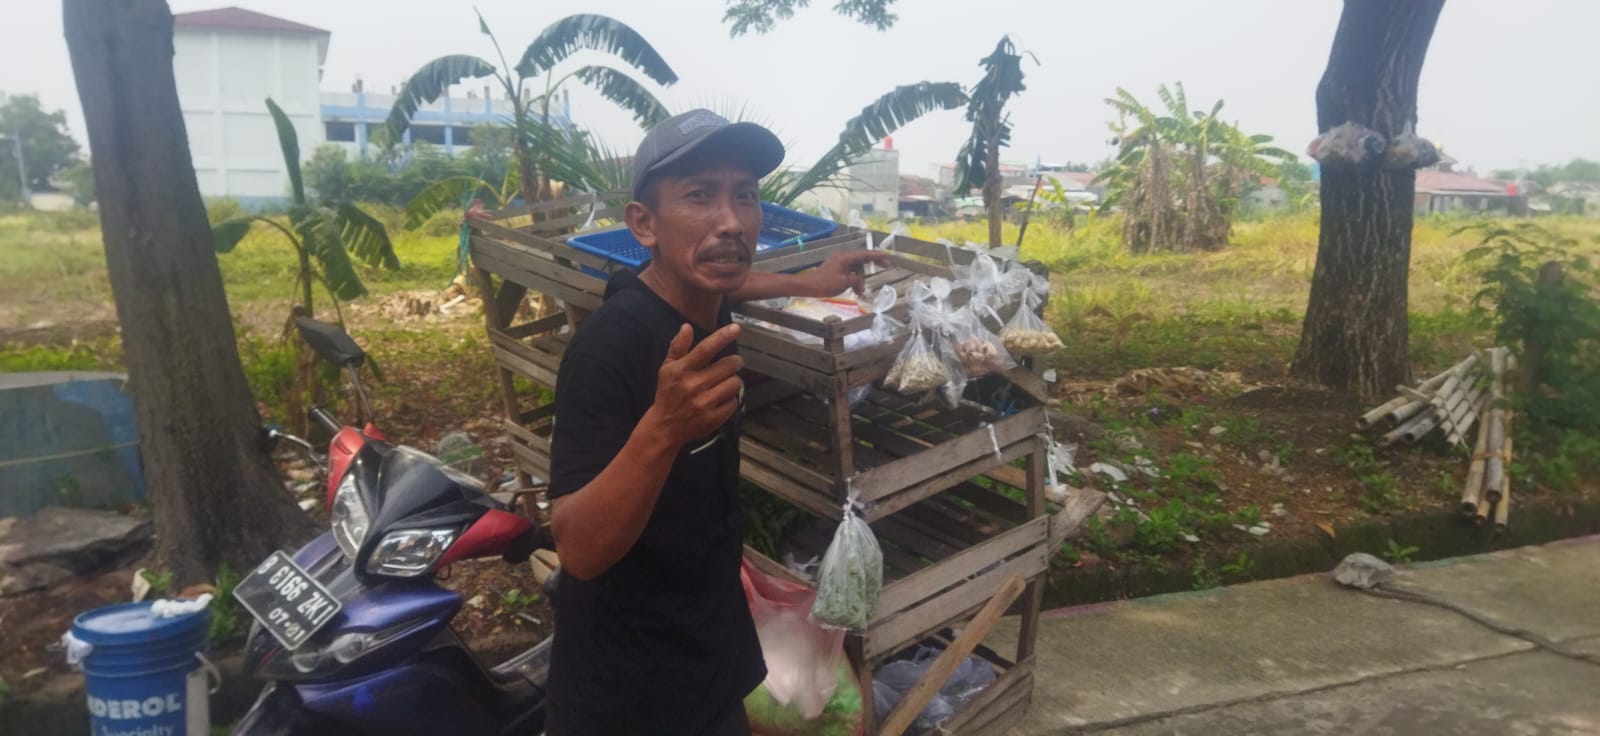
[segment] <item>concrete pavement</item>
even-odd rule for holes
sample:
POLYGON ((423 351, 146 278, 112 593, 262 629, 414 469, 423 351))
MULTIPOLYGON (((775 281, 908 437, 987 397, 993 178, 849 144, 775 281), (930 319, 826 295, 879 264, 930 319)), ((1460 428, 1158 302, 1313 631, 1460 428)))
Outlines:
MULTIPOLYGON (((1523 639, 1496 633, 1455 612, 1415 603, 1378 598, 1337 586, 1327 575, 1312 575, 1212 590, 1047 612, 1038 641, 1036 683, 1030 712, 1012 736, 1091 732, 1141 734, 1472 734, 1477 733, 1600 734, 1600 665, 1551 654, 1523 639)), ((1427 593, 1583 652, 1600 653, 1600 536, 1402 568, 1393 584, 1427 593)), ((1016 619, 1006 619, 991 637, 997 649, 1015 638, 1016 619)))

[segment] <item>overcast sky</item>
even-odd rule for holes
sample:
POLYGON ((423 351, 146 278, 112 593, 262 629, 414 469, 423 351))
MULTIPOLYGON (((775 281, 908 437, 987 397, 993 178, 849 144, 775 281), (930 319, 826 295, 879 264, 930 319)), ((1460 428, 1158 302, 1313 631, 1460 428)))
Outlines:
MULTIPOLYGON (((640 31, 678 72, 681 81, 661 95, 670 109, 744 107, 790 144, 790 163, 807 164, 833 143, 843 122, 894 85, 927 80, 973 83, 979 75, 978 62, 1004 33, 1039 59, 1025 64, 1028 90, 1009 107, 1015 129, 1007 160, 1097 161, 1109 154, 1106 98, 1120 85, 1152 105, 1158 83, 1183 81, 1193 107, 1226 99, 1224 116, 1251 132, 1267 132, 1298 153, 1315 134, 1314 89, 1324 67, 1341 6, 1336 0, 1098 0, 898 0, 899 24, 882 34, 833 14, 831 0, 817 0, 771 34, 730 39, 721 18, 726 0, 591 0, 587 2, 476 1, 513 60, 542 27, 568 12, 599 12, 617 17, 640 31)), ((1600 42, 1600 3, 1593 0, 1449 0, 1443 12, 1422 74, 1419 133, 1442 144, 1450 154, 1481 171, 1584 157, 1600 160, 1600 42)), ((493 56, 467 4, 417 0, 233 0, 249 8, 333 31, 321 88, 346 91, 358 75, 373 89, 386 91, 431 58, 451 52, 493 56)), ((74 135, 83 138, 82 122, 62 31, 59 1, 5 0, 4 24, 0 28, 0 92, 39 94, 48 107, 68 109, 74 135)), ((952 160, 967 132, 959 111, 927 116, 895 135, 904 173, 928 174, 931 163, 952 160)), ((574 90, 574 117, 617 148, 632 149, 642 135, 630 119, 600 98, 574 90)), ((174 13, 216 7, 229 0, 171 0, 174 13)))

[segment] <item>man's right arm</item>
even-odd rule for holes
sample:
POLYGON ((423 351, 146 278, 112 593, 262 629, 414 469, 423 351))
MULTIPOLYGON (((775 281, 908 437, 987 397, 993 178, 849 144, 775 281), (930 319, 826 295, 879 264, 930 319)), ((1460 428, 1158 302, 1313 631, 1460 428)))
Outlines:
POLYGON ((668 354, 659 371, 655 399, 612 460, 583 486, 552 501, 551 524, 563 570, 581 580, 597 577, 619 561, 637 541, 651 516, 657 499, 679 451, 687 443, 719 429, 737 407, 742 361, 736 356, 711 360, 738 337, 738 326, 723 327, 691 350, 692 330, 685 324, 669 346, 668 354))

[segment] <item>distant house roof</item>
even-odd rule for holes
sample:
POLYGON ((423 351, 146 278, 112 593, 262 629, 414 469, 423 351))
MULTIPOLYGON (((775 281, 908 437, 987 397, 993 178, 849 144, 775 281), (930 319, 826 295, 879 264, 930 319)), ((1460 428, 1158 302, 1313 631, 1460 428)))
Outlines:
POLYGON ((1077 187, 1087 189, 1092 183, 1096 174, 1088 172, 1060 172, 1052 175, 1062 182, 1063 186, 1069 188, 1073 185, 1077 185, 1077 187))
POLYGON ((330 31, 234 6, 175 14, 174 25, 181 28, 252 31, 274 33, 291 33, 329 35, 330 31))
POLYGON ((1440 171, 1431 169, 1423 169, 1416 172, 1416 191, 1420 193, 1467 193, 1508 196, 1506 188, 1502 185, 1480 179, 1470 174, 1440 171))
POLYGON ((931 196, 935 194, 938 188, 938 183, 930 178, 901 174, 899 178, 899 191, 902 196, 931 196))

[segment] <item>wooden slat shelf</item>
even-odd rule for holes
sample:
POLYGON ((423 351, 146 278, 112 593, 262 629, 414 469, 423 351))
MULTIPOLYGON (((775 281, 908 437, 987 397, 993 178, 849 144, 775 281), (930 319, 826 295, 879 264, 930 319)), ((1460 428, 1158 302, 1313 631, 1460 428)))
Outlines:
POLYGON ((837 520, 848 491, 854 491, 868 521, 875 521, 928 497, 1037 451, 1044 414, 1043 407, 1032 407, 1003 418, 967 404, 953 410, 916 406, 897 396, 874 388, 850 413, 850 436, 852 440, 850 477, 838 478, 830 404, 803 393, 746 411, 741 442, 748 478, 759 486, 819 516, 837 520))

